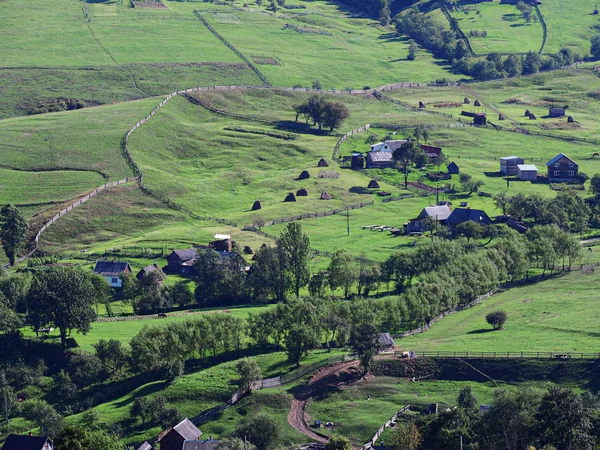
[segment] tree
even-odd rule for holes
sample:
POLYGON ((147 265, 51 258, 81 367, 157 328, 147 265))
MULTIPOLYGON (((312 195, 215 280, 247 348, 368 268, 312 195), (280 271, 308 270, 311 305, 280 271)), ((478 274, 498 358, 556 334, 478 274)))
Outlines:
POLYGON ((346 437, 340 436, 332 436, 329 440, 325 445, 325 450, 352 450, 353 447, 350 441, 346 437))
POLYGON ((474 180, 471 175, 463 173, 459 177, 460 181, 463 191, 467 191, 469 195, 480 190, 478 189, 483 185, 483 181, 479 180, 474 180))
POLYGON ((336 251, 332 257, 328 269, 329 274, 328 279, 332 291, 334 291, 338 288, 342 288, 344 292, 344 297, 348 298, 350 288, 357 280, 357 276, 354 258, 346 249, 342 249, 336 251))
POLYGON ((405 188, 406 190, 408 187, 408 174, 409 168, 414 162, 416 160, 419 153, 423 153, 421 149, 416 147, 413 142, 409 141, 400 146, 399 148, 394 151, 392 157, 394 161, 399 163, 402 165, 404 174, 405 188))
POLYGON ((13 205, 7 205, 0 210, 0 239, 2 243, 4 251, 11 265, 14 265, 18 253, 23 247, 26 240, 27 227, 27 223, 21 212, 13 205))
POLYGON ((483 233, 483 227, 478 223, 470 220, 465 222, 459 223, 455 228, 455 234, 462 235, 466 237, 468 242, 470 242, 470 239, 477 239, 482 237, 483 233))
POLYGON ((285 343, 289 361, 295 364, 298 368, 299 366, 301 358, 308 353, 308 351, 316 347, 318 343, 319 337, 315 329, 305 324, 298 324, 293 326, 288 332, 285 338, 285 343))
POLYGON ((323 86, 320 80, 317 80, 313 81, 311 86, 313 90, 322 90, 323 88, 323 86))
POLYGON ((102 431, 92 431, 88 430, 83 426, 67 425, 56 438, 54 442, 54 450, 123 450, 123 446, 119 442, 118 436, 102 431))
POLYGON ((418 47, 414 40, 411 40, 409 46, 408 52, 407 59, 411 61, 415 60, 418 52, 418 47))
POLYGON ((366 375, 369 371, 371 362, 373 358, 377 353, 379 346, 378 336, 376 327, 371 323, 362 323, 354 328, 351 335, 351 347, 353 351, 358 357, 363 368, 363 374, 366 375))
POLYGON ((339 128, 344 121, 344 120, 348 118, 350 114, 348 109, 346 105, 340 102, 325 102, 323 109, 323 124, 328 127, 332 132, 335 128, 339 128))
POLYGON ((262 379, 262 372, 255 359, 251 358, 244 358, 239 360, 236 366, 236 369, 240 377, 239 384, 241 389, 248 390, 252 382, 257 381, 262 379))
POLYGON ((59 329, 62 348, 66 347, 66 337, 74 329, 84 334, 90 330, 92 321, 97 317, 92 307, 96 302, 96 291, 91 281, 91 275, 77 268, 67 267, 53 267, 36 272, 27 299, 29 314, 28 319, 34 330, 51 325, 59 329))
POLYGON ((110 338, 109 340, 101 339, 93 345, 96 355, 103 365, 108 366, 114 371, 119 371, 127 360, 127 351, 119 340, 110 338))
POLYGON ((262 247, 255 255, 254 261, 249 274, 249 283, 257 300, 264 300, 268 295, 274 298, 279 302, 284 302, 286 299, 286 294, 290 287, 290 280, 287 269, 287 257, 282 247, 279 245, 275 247, 262 247))
POLYGON ((492 325, 494 330, 498 330, 502 328, 507 318, 507 313, 501 310, 497 310, 486 315, 486 320, 488 324, 492 325))
POLYGON ((153 401, 148 397, 136 397, 130 408, 130 416, 133 418, 140 418, 143 424, 152 419, 154 406, 153 405, 153 401))
POLYGON ((33 421, 40 429, 41 434, 53 438, 59 435, 64 425, 63 419, 50 404, 43 400, 27 400, 22 406, 23 416, 29 420, 33 421))
MULTIPOLYGON (((506 213, 507 209, 511 202, 511 198, 507 191, 501 191, 493 197, 493 200, 495 205, 502 210, 502 214, 506 216, 506 213)), ((600 175, 599 177, 599 187, 600 185, 600 175)))
POLYGON ((473 395, 472 391, 471 386, 466 386, 461 389, 457 397, 457 405, 464 410, 469 411, 473 411, 477 409, 478 402, 476 397, 473 395))
POLYGON ((171 303, 177 305, 181 307, 187 306, 193 302, 193 296, 188 284, 184 281, 179 281, 168 289, 168 294, 171 300, 171 303))
POLYGON ((414 422, 408 422, 410 423, 399 424, 394 431, 390 444, 394 450, 417 450, 422 440, 420 432, 414 422))
POLYGON ((158 417, 158 422, 160 426, 164 429, 169 428, 167 427, 172 427, 181 422, 184 418, 177 408, 173 407, 164 407, 158 417))
POLYGON ((8 429, 9 419, 13 413, 16 407, 16 393, 14 389, 9 385, 6 379, 4 372, 0 372, 0 415, 3 417, 8 429))
POLYGON ((274 447, 274 443, 280 439, 281 435, 281 426, 278 420, 265 414, 259 413, 240 423, 237 427, 234 434, 241 439, 247 439, 256 446, 257 450, 269 450, 274 447))
POLYGON ((517 3, 516 7, 521 13, 523 17, 528 23, 531 22, 532 14, 532 6, 528 4, 521 0, 517 3))
POLYGON ((600 34, 597 34, 592 37, 590 41, 591 45, 590 51, 591 55, 595 58, 600 58, 600 34))
POLYGON ((302 226, 296 222, 291 222, 285 227, 276 243, 283 251, 287 265, 287 269, 296 298, 299 297, 300 289, 308 284, 310 277, 310 271, 308 261, 310 246, 310 241, 308 237, 302 230, 302 226))
POLYGON ((593 175, 590 181, 590 188, 589 186, 590 191, 594 193, 596 196, 600 196, 600 173, 599 175, 598 173, 593 175))
POLYGON ((229 438, 221 439, 218 446, 217 445, 217 450, 256 450, 256 446, 249 442, 245 442, 242 438, 235 437, 233 438, 229 438))
POLYGON ((535 73, 539 71, 541 66, 541 57, 538 52, 529 51, 526 56, 523 62, 523 74, 526 75, 535 73))

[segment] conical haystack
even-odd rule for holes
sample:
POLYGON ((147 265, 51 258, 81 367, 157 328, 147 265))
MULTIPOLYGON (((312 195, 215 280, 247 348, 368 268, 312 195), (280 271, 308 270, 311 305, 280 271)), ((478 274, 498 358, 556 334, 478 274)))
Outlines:
POLYGON ((532 113, 529 115, 529 119, 531 120, 535 120, 538 118, 535 116, 536 115, 532 113))
POLYGON ((253 211, 260 210, 262 207, 261 202, 258 200, 256 200, 253 205, 251 209, 253 211))
POLYGON ((321 158, 319 161, 317 166, 320 167, 329 167, 329 165, 325 159, 321 158))
POLYGON ((320 199, 323 200, 331 200, 331 196, 325 191, 322 191, 320 199))
POLYGON ((419 108, 424 108, 426 107, 424 103, 421 101, 419 101, 419 108))
POLYGON ((304 170, 305 171, 302 171, 297 179, 300 180, 302 180, 310 178, 310 175, 308 171, 304 170))
POLYGON ((296 202, 296 198, 293 193, 290 193, 285 197, 284 202, 296 202))
POLYGON ((302 188, 296 192, 296 196, 298 197, 303 196, 305 197, 308 196, 308 193, 306 189, 304 188, 302 188))
POLYGON ((245 246, 243 250, 244 254, 253 254, 253 250, 249 246, 245 246))
POLYGON ((368 188, 372 188, 370 189, 376 188, 380 188, 380 186, 377 181, 373 179, 372 181, 371 179, 368 185, 368 188))
POLYGON ((505 116, 503 114, 499 114, 498 120, 505 120, 505 116))
POLYGON ((568 116, 568 123, 573 123, 575 122, 573 117, 572 116, 568 116))
POLYGON ((468 97, 464 97, 464 104, 469 104, 471 103, 468 97))
POLYGON ((476 107, 480 107, 481 105, 480 101, 477 98, 474 102, 474 106, 476 107))
POLYGON ((531 113, 528 109, 526 110, 524 115, 527 117, 528 117, 532 114, 531 113))

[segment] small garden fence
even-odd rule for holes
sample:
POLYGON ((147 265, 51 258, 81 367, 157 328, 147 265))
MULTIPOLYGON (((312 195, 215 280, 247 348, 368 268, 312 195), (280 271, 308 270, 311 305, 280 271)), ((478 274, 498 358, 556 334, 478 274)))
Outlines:
POLYGON ((371 440, 364 445, 361 450, 369 450, 373 449, 377 441, 381 436, 385 430, 385 429, 390 427, 397 422, 399 416, 403 414, 410 409, 410 404, 405 406, 401 409, 389 420, 381 427, 380 427, 371 440))

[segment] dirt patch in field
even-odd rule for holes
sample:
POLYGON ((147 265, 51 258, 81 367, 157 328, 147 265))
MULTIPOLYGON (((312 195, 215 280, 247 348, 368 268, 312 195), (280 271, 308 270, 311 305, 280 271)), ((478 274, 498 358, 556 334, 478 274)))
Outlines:
POLYGON ((253 61, 257 64, 260 65, 274 65, 278 66, 281 64, 277 60, 271 57, 252 56, 253 61))
POLYGON ((563 130, 578 129, 582 126, 578 123, 558 122, 556 123, 546 123, 540 124, 540 127, 545 130, 563 130))
POLYGON ((452 107, 461 107, 462 105, 461 103, 453 102, 439 102, 441 103, 437 103, 433 104, 433 107, 439 108, 452 107))
POLYGON ((166 9, 167 7, 165 4, 160 1, 154 0, 148 0, 143 2, 137 1, 132 1, 133 6, 136 8, 162 8, 166 9))

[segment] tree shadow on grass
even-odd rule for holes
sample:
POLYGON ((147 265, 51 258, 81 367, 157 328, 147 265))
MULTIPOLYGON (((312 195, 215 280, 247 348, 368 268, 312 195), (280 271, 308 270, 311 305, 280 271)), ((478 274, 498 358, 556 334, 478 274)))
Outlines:
POLYGON ((468 332, 467 334, 483 334, 495 331, 498 331, 494 329, 485 328, 487 329, 479 329, 468 332))
POLYGON ((359 186, 354 186, 349 189, 349 192, 356 194, 372 194, 373 192, 373 190, 365 187, 359 186))
POLYGON ((320 136, 324 136, 329 134, 329 130, 320 130, 317 128, 307 124, 303 122, 298 122, 290 120, 277 121, 275 125, 276 129, 283 130, 292 130, 298 133, 308 134, 320 136))

